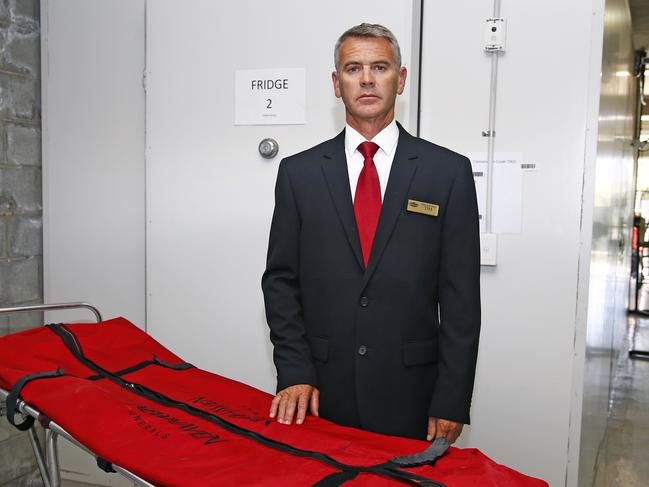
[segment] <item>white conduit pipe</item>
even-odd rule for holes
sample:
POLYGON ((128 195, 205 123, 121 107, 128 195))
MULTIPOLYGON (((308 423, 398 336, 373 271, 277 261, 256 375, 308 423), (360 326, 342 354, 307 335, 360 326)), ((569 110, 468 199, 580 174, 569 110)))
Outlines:
MULTIPOLYGON (((498 71, 498 65, 499 51, 494 51, 490 53, 491 57, 491 77, 488 130, 484 133, 488 138, 487 163, 487 187, 485 217, 485 233, 492 233, 492 216, 493 184, 494 162, 495 138, 495 122, 496 102, 498 71)), ((493 18, 500 18, 500 0, 494 0, 493 18)))

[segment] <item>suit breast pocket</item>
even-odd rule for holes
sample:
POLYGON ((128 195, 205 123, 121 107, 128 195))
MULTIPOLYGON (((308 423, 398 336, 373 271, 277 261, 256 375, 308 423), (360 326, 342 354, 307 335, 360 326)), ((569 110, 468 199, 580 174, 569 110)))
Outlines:
POLYGON ((398 223, 400 230, 404 230, 411 238, 423 237, 428 238, 434 237, 438 233, 441 222, 440 216, 435 216, 408 211, 404 206, 399 217, 399 223, 398 223))

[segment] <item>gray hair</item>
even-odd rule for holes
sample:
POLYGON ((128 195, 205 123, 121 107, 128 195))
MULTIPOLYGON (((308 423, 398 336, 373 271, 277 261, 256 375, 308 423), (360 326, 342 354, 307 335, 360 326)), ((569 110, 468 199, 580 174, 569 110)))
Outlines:
POLYGON ((345 31, 338 39, 335 45, 334 56, 335 68, 338 70, 340 58, 340 49, 341 45, 346 39, 351 37, 362 38, 382 38, 388 40, 392 48, 397 68, 401 68, 401 54, 399 45, 397 40, 393 33, 387 28, 382 25, 378 24, 361 23, 345 31))

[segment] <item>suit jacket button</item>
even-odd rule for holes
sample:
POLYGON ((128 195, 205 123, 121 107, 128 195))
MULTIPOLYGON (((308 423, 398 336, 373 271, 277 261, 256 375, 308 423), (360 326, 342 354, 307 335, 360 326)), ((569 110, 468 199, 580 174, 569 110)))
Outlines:
POLYGON ((365 308, 366 307, 369 305, 369 298, 365 296, 364 296, 360 298, 360 306, 365 308))
POLYGON ((362 356, 364 356, 367 352, 367 347, 365 345, 361 345, 358 350, 358 354, 362 356))

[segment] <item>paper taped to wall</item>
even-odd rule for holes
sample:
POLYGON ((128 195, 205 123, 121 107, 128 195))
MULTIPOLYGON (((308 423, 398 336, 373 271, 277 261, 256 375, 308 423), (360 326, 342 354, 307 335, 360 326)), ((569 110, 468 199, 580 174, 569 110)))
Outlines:
POLYGON ((287 69, 269 69, 235 70, 235 125, 268 125, 301 124, 306 123, 305 97, 306 89, 305 68, 291 68, 287 69))
MULTIPOLYGON (((522 232, 522 179, 523 171, 529 168, 523 168, 521 153, 495 153, 494 158, 494 165, 492 215, 492 233, 508 233, 517 234, 522 232)), ((471 160, 476 188, 480 218, 480 232, 485 233, 485 221, 488 165, 486 153, 470 153, 466 155, 471 160)))

